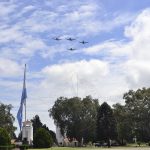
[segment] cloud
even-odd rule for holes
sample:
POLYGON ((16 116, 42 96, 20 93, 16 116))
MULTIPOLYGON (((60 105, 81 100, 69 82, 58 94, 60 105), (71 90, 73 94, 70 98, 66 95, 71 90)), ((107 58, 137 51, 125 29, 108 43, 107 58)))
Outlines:
POLYGON ((103 95, 112 96, 113 95, 113 91, 116 91, 115 87, 109 94, 107 90, 108 88, 108 83, 111 88, 115 84, 111 85, 112 82, 120 82, 119 79, 120 78, 121 82, 123 77, 119 77, 113 70, 115 70, 116 69, 111 69, 108 63, 107 62, 93 59, 94 60, 86 61, 84 60, 76 62, 60 64, 58 65, 49 66, 45 67, 42 71, 45 76, 45 80, 42 81, 41 84, 42 89, 44 89, 45 93, 47 88, 52 93, 53 93, 55 97, 62 96, 76 96, 77 94, 77 87, 80 96, 83 97, 87 95, 87 93, 92 95, 96 97, 105 96, 103 95), (118 81, 115 81, 116 79, 115 75, 117 75, 118 81), (111 78, 110 71, 112 71, 112 76, 111 78))
POLYGON ((83 49, 86 54, 93 55, 100 53, 99 52, 112 50, 118 48, 120 44, 120 42, 114 41, 105 41, 105 42, 95 45, 91 46, 87 48, 83 49))
POLYGON ((1 9, 0 14, 0 20, 7 21, 8 21, 9 17, 8 16, 15 11, 16 7, 16 5, 8 2, 0 2, 0 11, 1 9))
POLYGON ((104 60, 110 57, 109 62, 111 62, 111 58, 115 58, 115 60, 124 58, 119 66, 122 71, 126 77, 128 83, 130 88, 138 88, 144 86, 148 86, 150 82, 149 81, 148 77, 150 74, 150 55, 149 50, 150 44, 149 40, 150 36, 149 25, 150 27, 150 9, 146 9, 137 16, 133 22, 129 25, 125 27, 124 34, 124 40, 116 41, 118 40, 112 40, 103 42, 96 45, 91 46, 83 50, 86 54, 91 55, 103 55, 104 60))
POLYGON ((12 60, 0 58, 0 72, 1 72, 0 76, 3 77, 11 77, 15 76, 16 77, 20 75, 22 70, 20 65, 13 61, 12 60))
POLYGON ((42 40, 38 39, 33 39, 35 40, 29 41, 24 42, 24 45, 19 49, 18 53, 23 54, 28 56, 32 55, 31 56, 37 51, 43 50, 41 49, 47 50, 48 47, 47 46, 42 40))
POLYGON ((131 77, 133 79, 132 82, 134 86, 135 87, 144 86, 148 87, 150 83, 149 81, 150 71, 150 54, 149 52, 150 44, 149 40, 150 36, 149 25, 150 27, 150 9, 146 9, 141 13, 131 25, 131 26, 126 27, 125 34, 128 37, 132 40, 130 43, 128 43, 131 53, 132 52, 130 56, 130 60, 126 63, 125 64, 125 69, 127 69, 129 70, 128 79, 131 77))
MULTIPOLYGON (((53 46, 52 42, 49 42, 53 36, 60 35, 68 36, 72 35, 76 35, 76 37, 82 37, 93 36, 102 32, 106 32, 110 31, 119 26, 130 22, 132 15, 127 13, 123 14, 116 14, 109 17, 109 19, 104 18, 100 15, 104 13, 104 11, 101 4, 96 1, 91 1, 89 0, 85 2, 76 1, 71 3, 65 3, 66 1, 59 3, 54 1, 42 3, 42 5, 36 5, 40 3, 21 3, 18 1, 10 1, 6 3, 0 3, 0 8, 5 11, 1 15, 5 18, 7 18, 0 23, 0 42, 3 46, 2 51, 3 56, 6 57, 6 56, 17 61, 22 61, 23 56, 26 61, 30 61, 34 56, 38 54, 42 57, 47 58, 51 58, 59 53, 57 46, 53 46), (56 9, 53 8, 56 4, 56 9), (16 13, 19 11, 21 13, 16 13), (5 54, 7 50, 7 55, 5 54)), ((65 42, 64 42, 61 47, 66 50, 65 42)))
POLYGON ((35 8, 35 6, 31 5, 29 5, 25 7, 24 8, 21 13, 21 15, 30 11, 34 10, 35 8))

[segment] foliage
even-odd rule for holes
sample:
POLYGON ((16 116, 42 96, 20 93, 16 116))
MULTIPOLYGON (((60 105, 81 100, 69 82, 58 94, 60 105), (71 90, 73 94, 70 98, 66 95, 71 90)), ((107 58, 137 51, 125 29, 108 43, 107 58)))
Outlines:
POLYGON ((138 141, 144 142, 148 142, 150 139, 150 116, 150 88, 147 89, 145 88, 141 89, 139 89, 135 91, 131 90, 129 92, 125 93, 123 97, 125 100, 125 109, 127 112, 129 117, 129 121, 128 122, 132 127, 132 137, 136 136, 138 141))
POLYGON ((53 140, 53 142, 57 144, 56 134, 51 130, 49 130, 49 129, 45 124, 41 127, 48 131, 51 136, 53 140))
POLYGON ((12 150, 16 147, 13 145, 9 145, 5 146, 0 146, 0 150, 12 150))
POLYGON ((110 106, 105 102, 99 107, 97 117, 97 140, 100 141, 104 141, 108 143, 108 147, 110 144, 110 139, 113 140, 117 138, 117 126, 116 121, 114 117, 113 112, 110 106))
POLYGON ((37 148, 47 148, 51 147, 53 142, 52 139, 51 135, 49 133, 46 129, 42 128, 38 128, 36 131, 33 142, 34 147, 37 148))
POLYGON ((124 106, 118 103, 114 105, 113 104, 114 111, 114 115, 117 122, 118 140, 119 139, 121 145, 125 145, 126 143, 126 141, 131 142, 132 142, 132 127, 130 121, 131 123, 130 115, 126 110, 124 106))
POLYGON ((20 145, 19 148, 21 150, 27 150, 29 147, 29 145, 20 145))
POLYGON ((128 141, 128 142, 132 142, 135 137, 137 138, 137 141, 145 142, 149 142, 150 140, 150 116, 150 88, 147 89, 145 88, 141 89, 139 89, 135 91, 131 90, 130 90, 122 96, 125 100, 125 105, 117 104, 114 105, 114 114, 117 121, 117 126, 119 138, 123 140, 124 139, 128 141))
MULTIPOLYGON (((91 147, 81 147, 83 148, 79 147, 72 147, 74 148, 70 147, 56 147, 45 149, 29 149, 32 150, 109 150, 108 148, 104 147, 97 148, 93 147, 89 146, 91 147)), ((113 148, 113 146, 110 150, 136 150, 137 149, 138 150, 139 148, 137 147, 135 146, 137 145, 132 146, 134 145, 126 147, 121 147, 113 148)), ((150 147, 146 147, 148 148, 145 147, 144 149, 144 144, 143 147, 140 148, 140 149, 146 150, 147 149, 148 150, 150 147)))
POLYGON ((12 106, 13 105, 7 105, 0 103, 0 126, 1 128, 5 128, 12 138, 14 136, 14 132, 16 129, 17 128, 13 126, 13 124, 15 120, 15 119, 11 113, 10 110, 11 112, 12 106))
POLYGON ((97 111, 98 105, 98 100, 94 100, 90 97, 86 97, 84 100, 78 97, 69 98, 61 97, 56 100, 54 105, 49 111, 50 116, 53 117, 55 124, 60 127, 62 134, 66 134, 70 139, 75 138, 79 141, 81 141, 82 136, 87 144, 88 141, 94 141, 95 135, 93 131, 97 125, 97 128, 97 139, 102 140, 108 141, 108 139, 115 139, 118 132, 118 138, 123 145, 127 142, 133 142, 133 138, 136 137, 137 141, 146 142, 150 141, 150 102, 150 88, 142 88, 144 89, 139 89, 135 91, 130 90, 122 96, 125 100, 124 106, 118 103, 113 105, 113 111, 107 103, 102 104, 97 111), (96 117, 97 119, 97 124, 96 123, 96 117))
POLYGON ((39 116, 37 115, 36 114, 34 118, 33 116, 33 119, 31 121, 33 125, 33 133, 35 134, 37 130, 37 129, 42 128, 43 128, 48 131, 52 138, 55 143, 57 143, 56 136, 56 135, 52 130, 48 130, 50 129, 44 124, 43 126, 43 123, 41 121, 39 116))
POLYGON ((82 99, 78 97, 68 98, 61 97, 56 100, 54 105, 53 106, 49 111, 51 117, 53 117, 55 124, 59 127, 60 127, 62 135, 66 134, 70 139, 76 138, 80 143, 82 138, 83 138, 86 143, 93 140, 95 136, 96 121, 98 104, 98 100, 94 99, 93 100, 91 96, 88 96, 82 99))
POLYGON ((0 146, 3 146, 10 145, 11 142, 10 137, 6 129, 2 128, 0 128, 0 146))
POLYGON ((36 133, 37 129, 42 127, 43 124, 42 123, 38 115, 34 115, 36 116, 32 118, 34 119, 31 120, 33 127, 33 133, 36 133))

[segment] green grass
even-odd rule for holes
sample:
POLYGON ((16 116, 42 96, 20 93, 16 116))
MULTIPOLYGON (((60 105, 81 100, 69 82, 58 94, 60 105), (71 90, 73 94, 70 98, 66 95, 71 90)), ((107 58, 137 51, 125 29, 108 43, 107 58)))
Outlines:
POLYGON ((130 147, 126 146, 128 147, 116 147, 106 148, 108 147, 103 148, 99 147, 100 148, 90 147, 81 148, 71 147, 56 147, 41 149, 28 149, 31 150, 139 150, 139 148, 142 149, 146 150, 150 148, 148 147, 130 147))

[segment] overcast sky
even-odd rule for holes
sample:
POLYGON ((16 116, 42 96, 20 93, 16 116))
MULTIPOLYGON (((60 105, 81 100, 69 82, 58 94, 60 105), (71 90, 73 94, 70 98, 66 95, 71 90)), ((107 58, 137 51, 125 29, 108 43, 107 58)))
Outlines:
MULTIPOLYGON (((12 111, 13 115, 16 116, 20 103, 22 89, 24 64, 27 63, 27 92, 28 96, 27 103, 27 118, 31 120, 37 113, 40 117, 42 122, 46 124, 50 129, 55 131, 55 126, 52 119, 49 118, 48 109, 52 107, 57 97, 64 96, 69 97, 76 96, 83 97, 91 94, 93 98, 98 98, 100 103, 106 101, 111 105, 118 102, 123 103, 122 95, 130 89, 135 89, 145 87, 149 87, 150 83, 150 0, 62 0, 0 0, 0 101, 5 104, 12 104, 14 107, 12 111), (53 40, 54 37, 59 37, 63 40, 57 41, 53 40), (77 39, 73 41, 65 40, 69 37, 77 39), (89 42, 86 44, 81 44, 82 39, 89 42), (75 48, 75 51, 69 51, 68 48, 75 48)), ((18 127, 17 120, 14 124, 18 127)))

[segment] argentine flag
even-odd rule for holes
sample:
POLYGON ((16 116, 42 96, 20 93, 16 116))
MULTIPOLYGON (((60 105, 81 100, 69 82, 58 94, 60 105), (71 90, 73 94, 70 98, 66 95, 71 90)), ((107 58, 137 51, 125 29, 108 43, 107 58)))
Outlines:
POLYGON ((19 124, 20 130, 21 132, 22 127, 22 123, 23 109, 23 105, 26 105, 27 92, 26 91, 26 81, 25 83, 26 79, 26 64, 25 66, 24 73, 24 77, 23 88, 22 93, 20 106, 17 114, 17 119, 19 124))

